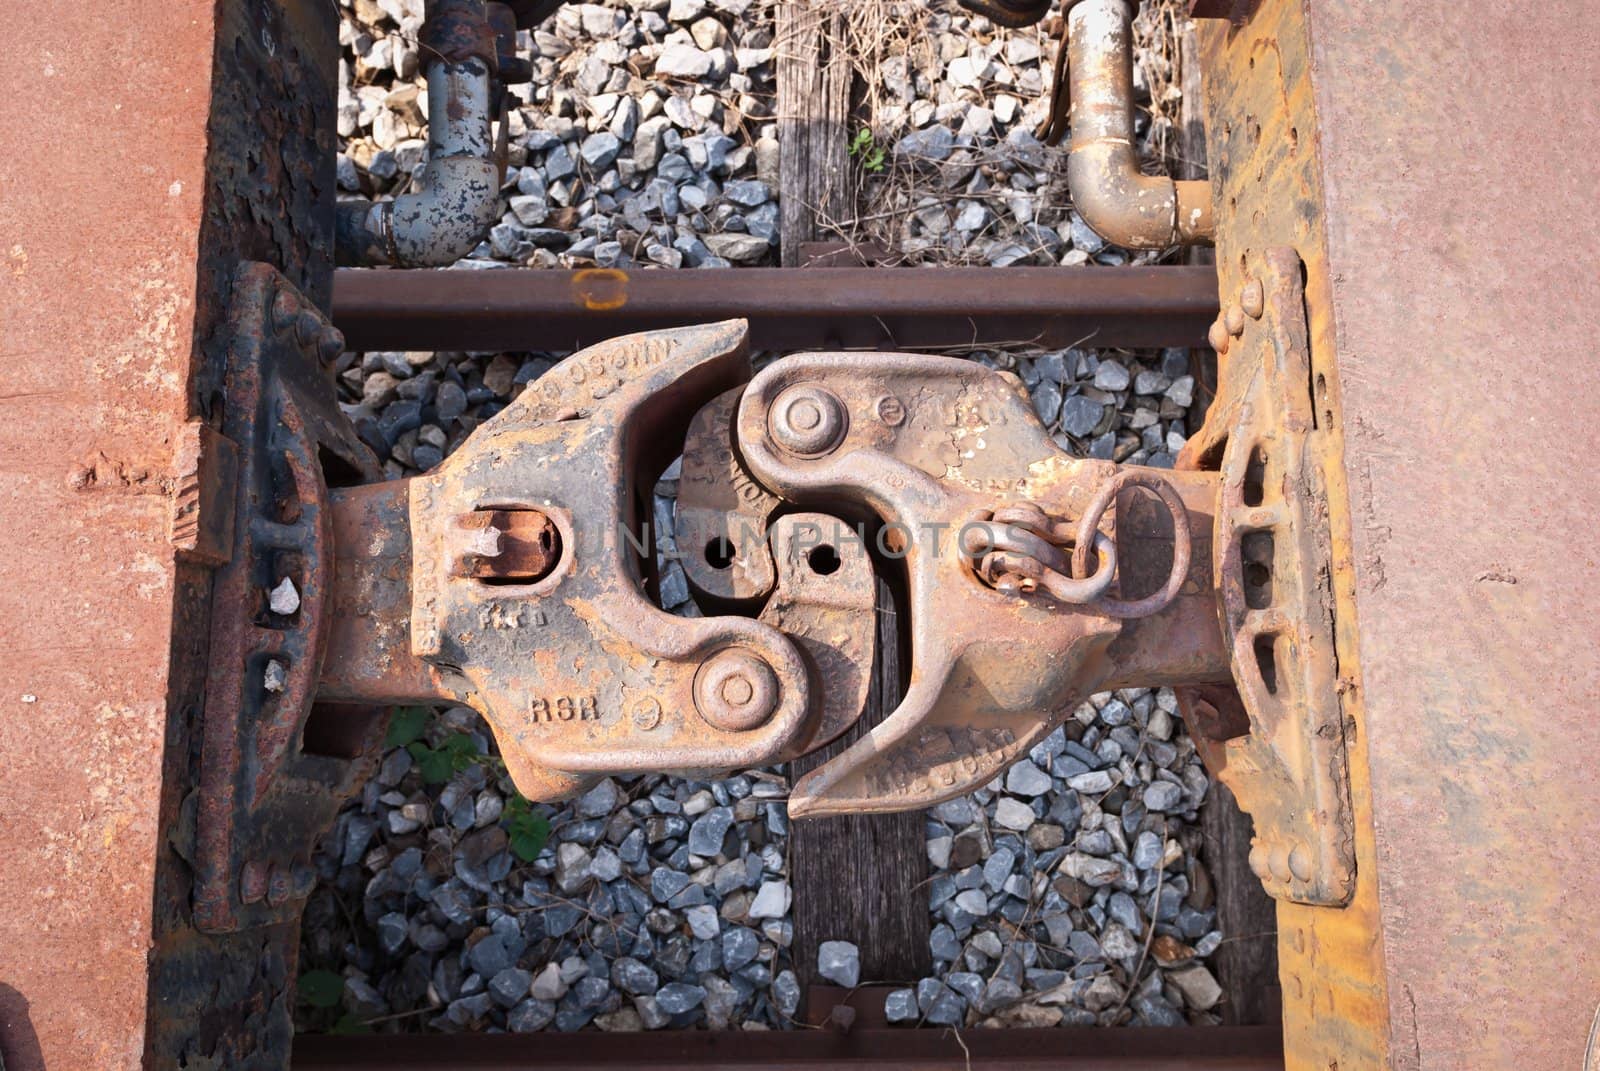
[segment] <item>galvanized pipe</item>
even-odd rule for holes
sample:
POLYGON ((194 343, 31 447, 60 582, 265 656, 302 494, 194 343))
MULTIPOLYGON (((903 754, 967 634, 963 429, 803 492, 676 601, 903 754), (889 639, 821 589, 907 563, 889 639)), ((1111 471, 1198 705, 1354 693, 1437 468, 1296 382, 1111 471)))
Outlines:
POLYGON ((1132 6, 1125 0, 1080 0, 1067 15, 1071 106, 1068 182, 1075 207, 1086 223, 1107 241, 1131 249, 1163 249, 1175 245, 1210 244, 1215 230, 1209 181, 1174 181, 1171 177, 1142 175, 1135 141, 1132 78, 1132 6))
MULTIPOLYGON (((427 66, 428 120, 428 158, 419 175, 418 189, 388 201, 347 200, 337 204, 336 254, 340 265, 366 266, 429 267, 450 265, 473 250, 499 218, 499 171, 492 134, 493 92, 490 64, 482 55, 437 55, 427 66)), ((460 20, 466 37, 489 37, 485 0, 428 0, 428 19, 460 20)))

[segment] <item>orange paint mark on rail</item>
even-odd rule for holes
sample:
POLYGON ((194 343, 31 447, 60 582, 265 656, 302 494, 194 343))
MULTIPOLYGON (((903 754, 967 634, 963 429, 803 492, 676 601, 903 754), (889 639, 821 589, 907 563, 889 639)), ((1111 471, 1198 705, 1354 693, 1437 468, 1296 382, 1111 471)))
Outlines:
POLYGON ((619 269, 596 268, 578 271, 572 279, 572 292, 579 304, 589 311, 609 311, 623 307, 628 301, 628 273, 619 269))

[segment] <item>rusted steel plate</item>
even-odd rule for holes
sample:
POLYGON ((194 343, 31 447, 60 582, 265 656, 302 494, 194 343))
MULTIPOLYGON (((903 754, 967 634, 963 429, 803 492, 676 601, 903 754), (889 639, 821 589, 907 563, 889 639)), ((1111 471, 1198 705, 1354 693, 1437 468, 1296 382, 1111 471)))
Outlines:
POLYGON ((301 1036, 294 1043, 294 1071, 349 1071, 447 1067, 455 1071, 585 1071, 612 1067, 658 1071, 826 1069, 830 1071, 1279 1071, 1283 1066, 1277 1030, 1264 1027, 1200 1029, 1020 1029, 957 1031, 938 1029, 858 1029, 842 1034, 828 1029, 769 1032, 672 1031, 631 1034, 542 1034, 536 1038, 510 1035, 428 1035, 363 1037, 301 1036))
POLYGON ((765 597, 771 590, 776 575, 766 536, 769 520, 781 502, 746 472, 732 431, 732 419, 743 390, 742 385, 702 408, 691 423, 685 442, 674 520, 674 539, 685 574, 696 594, 713 603, 750 603, 765 597))
POLYGON ((439 671, 412 655, 410 644, 411 574, 411 536, 409 522, 409 480, 398 480, 365 486, 337 489, 330 493, 334 574, 326 646, 317 693, 320 699, 351 702, 406 703, 455 700, 457 694, 445 686, 439 671))
POLYGON ((1159 266, 1122 268, 748 269, 714 272, 587 270, 406 271, 345 269, 335 273, 334 319, 353 349, 572 350, 629 332, 744 317, 751 323, 751 343, 756 349, 849 348, 929 348, 1009 343, 1059 349, 1073 345, 1154 346, 1199 344, 1217 310, 1215 273, 1208 267, 1159 266))
MULTIPOLYGON (((1097 494, 1116 495, 1117 466, 1068 457, 1044 432, 1018 380, 962 360, 885 354, 807 354, 771 365, 747 389, 735 426, 747 465, 763 485, 793 502, 822 502, 846 516, 871 515, 887 522, 876 538, 880 552, 898 560, 909 576, 912 666, 910 690, 894 713, 861 741, 797 783, 789 805, 793 815, 902 810, 934 803, 986 783, 1091 693, 1109 687, 1226 679, 1227 660, 1216 615, 1209 549, 1183 560, 1190 547, 1164 510, 1118 506, 1119 525, 1107 525, 1132 563, 1141 544, 1153 544, 1156 568, 1118 573, 1125 600, 1167 586, 1173 600, 1150 617, 1120 622, 1083 578, 1023 591, 985 584, 964 550, 969 533, 1020 528, 1007 511, 1027 506, 1095 532, 1097 494)), ((1218 483, 1210 473, 1155 473, 1142 478, 1164 488, 1192 532, 1209 533, 1218 483)), ((832 541, 862 540, 846 521, 837 521, 832 541)), ((1036 538, 1016 546, 1045 559, 1053 552, 1036 538)), ((1110 557, 1100 563, 1109 581, 1110 557)))
POLYGON ((1600 181, 1600 24, 1587 0, 1463 11, 1444 0, 1388 5, 1310 2, 1311 69, 1328 219, 1326 313, 1336 330, 1356 607, 1393 1065, 1403 1068, 1579 1067, 1600 996, 1600 950, 1592 890, 1600 830, 1600 644, 1594 642, 1600 571, 1592 536, 1600 508, 1592 461, 1600 445, 1600 396, 1591 389, 1600 316, 1600 223, 1586 205, 1600 181))
POLYGON ((1348 757, 1335 644, 1326 476, 1328 421, 1319 419, 1311 371, 1301 260, 1291 247, 1275 247, 1245 254, 1244 303, 1228 307, 1223 350, 1228 376, 1219 406, 1231 418, 1210 422, 1185 450, 1183 461, 1220 456, 1222 478, 1215 551, 1223 620, 1231 646, 1235 694, 1216 701, 1180 688, 1178 702, 1195 727, 1194 740, 1208 766, 1224 780, 1255 823, 1249 866, 1272 896, 1302 903, 1343 906, 1354 892, 1354 841, 1348 791, 1348 757), (1247 717, 1236 735, 1208 722, 1237 702, 1247 717))
POLYGON ((343 712, 338 731, 325 734, 313 708, 333 589, 332 522, 325 469, 374 480, 382 473, 331 395, 327 365, 341 350, 340 340, 314 307, 270 265, 247 261, 235 271, 227 324, 229 340, 223 431, 239 450, 231 497, 211 504, 231 509, 234 540, 213 581, 213 608, 195 821, 193 920, 205 932, 229 932, 296 920, 315 881, 310 855, 319 832, 331 823, 344 799, 369 776, 381 727, 375 711, 343 712))
POLYGON ((186 423, 199 274, 197 264, 216 5, 208 0, 130 3, 113 18, 90 8, 0 4, 0 31, 9 52, 0 67, 0 144, 0 394, 0 512, 7 540, 0 562, 0 1023, 0 1045, 9 1071, 78 1068, 130 1071, 141 1066, 157 861, 165 835, 159 809, 179 568, 171 542, 177 447, 186 423), (85 108, 84 86, 100 85, 120 101, 118 109, 85 108), (108 188, 101 163, 110 157, 141 162, 108 188))
MULTIPOLYGON (((1320 381, 1320 433, 1300 463, 1314 470, 1325 494, 1328 534, 1328 585, 1336 668, 1335 688, 1345 731, 1355 878, 1348 905, 1339 908, 1277 902, 1286 1062, 1294 1068, 1384 1067, 1390 1054, 1369 784, 1350 539, 1350 514, 1343 459, 1343 424, 1325 412, 1339 407, 1334 320, 1330 312, 1333 281, 1326 255, 1324 198, 1303 0, 1266 0, 1242 27, 1215 19, 1199 23, 1208 147, 1217 213, 1217 271, 1223 310, 1209 335, 1220 353, 1217 397, 1203 427, 1179 456, 1179 466, 1215 467, 1230 453, 1225 445, 1234 434, 1256 434, 1261 418, 1250 406, 1255 381, 1286 358, 1305 361, 1306 392, 1320 381), (1258 338, 1255 283, 1267 249, 1291 247, 1304 263, 1305 357, 1277 351, 1287 340, 1258 338)), ((1283 716, 1305 713, 1280 707, 1252 725, 1262 739, 1223 747, 1221 739, 1234 734, 1244 713, 1231 687, 1206 692, 1208 716, 1189 723, 1221 780, 1232 782, 1236 774, 1218 760, 1241 761, 1237 773, 1256 778, 1252 748, 1284 747, 1287 768, 1307 768, 1306 737, 1275 731, 1283 716)), ((1305 810, 1316 810, 1316 795, 1250 793, 1241 784, 1241 806, 1252 796, 1260 803, 1252 854, 1262 863, 1266 840, 1285 841, 1305 810)), ((1307 551, 1315 545, 1312 533, 1297 529, 1290 534, 1307 551)), ((1248 663, 1234 671, 1255 682, 1260 672, 1248 663)), ((1383 80, 1366 90, 1382 98, 1383 80)))

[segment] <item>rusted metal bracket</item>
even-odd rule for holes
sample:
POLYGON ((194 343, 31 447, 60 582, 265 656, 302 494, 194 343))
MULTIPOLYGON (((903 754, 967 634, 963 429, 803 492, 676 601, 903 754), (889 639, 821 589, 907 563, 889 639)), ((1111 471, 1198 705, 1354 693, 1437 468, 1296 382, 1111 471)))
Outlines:
POLYGON ((1225 313, 1214 336, 1228 360, 1250 369, 1248 383, 1227 421, 1211 421, 1195 452, 1220 457, 1222 481, 1217 517, 1216 568, 1237 691, 1179 692, 1203 757, 1255 820, 1256 834, 1249 862, 1272 896, 1302 903, 1341 906, 1353 893, 1355 861, 1339 668, 1335 649, 1326 482, 1316 442, 1332 416, 1318 411, 1327 394, 1326 382, 1312 376, 1300 258, 1292 248, 1275 248, 1250 257, 1242 300, 1225 313))
POLYGON ((335 505, 341 537, 333 660, 322 677, 324 695, 372 701, 449 697, 485 714, 518 789, 534 800, 563 797, 606 775, 675 770, 726 770, 786 760, 831 739, 854 721, 864 704, 875 636, 874 578, 863 547, 824 561, 810 555, 809 535, 832 518, 792 513, 759 532, 763 557, 773 563, 772 593, 757 617, 678 618, 655 606, 649 493, 696 412, 749 378, 746 325, 736 322, 619 338, 571 356, 478 431, 443 466, 426 476, 347 494, 335 505))
POLYGON ((208 502, 230 508, 231 545, 215 575, 199 786, 186 803, 186 822, 192 815, 193 845, 184 852, 195 870, 193 916, 202 931, 229 931, 282 922, 297 916, 315 879, 309 862, 315 836, 332 821, 345 797, 363 781, 382 721, 370 712, 313 709, 327 622, 331 541, 328 484, 381 478, 381 471, 335 403, 327 368, 342 350, 342 339, 314 306, 269 265, 250 262, 236 270, 229 316, 230 339, 221 436, 198 435, 199 448, 237 467, 231 497, 196 492, 199 515, 181 526, 197 560, 214 562, 224 556, 217 544, 230 524, 204 514, 208 502))
POLYGON ((776 581, 775 568, 766 537, 768 525, 781 500, 765 488, 746 470, 733 433, 732 418, 743 392, 743 387, 726 393, 696 413, 685 441, 675 516, 675 540, 686 576, 696 595, 713 604, 746 604, 766 597, 776 581))
MULTIPOLYGON (((971 790, 998 774, 1094 691, 1129 683, 1149 684, 1226 679, 1228 663, 1218 628, 1208 552, 1184 562, 1186 532, 1209 533, 1216 477, 1205 473, 1149 474, 1179 508, 1176 521, 1162 505, 1147 510, 1113 464, 1070 458, 1048 438, 1016 378, 955 359, 874 354, 826 354, 793 357, 768 368, 748 387, 738 415, 737 439, 751 473, 787 501, 848 516, 867 514, 885 522, 874 540, 883 556, 899 560, 907 575, 912 657, 911 687, 898 709, 859 743, 797 783, 789 801, 792 815, 913 809, 971 790), (973 533, 986 533, 1007 554, 1006 569, 1028 574, 1023 558, 1060 571, 1070 568, 1061 553, 1041 544, 1060 540, 1053 517, 1083 523, 1102 556, 1095 575, 1115 573, 1123 600, 1167 590, 1152 616, 1121 621, 1100 602, 1106 590, 999 583, 980 568, 973 533), (1042 520, 1032 528, 1005 512, 1022 504, 1036 508, 1042 520), (1124 568, 1113 566, 1109 552, 1113 533, 1124 568), (1094 513, 1100 492, 1117 507, 1094 513)), ((853 528, 839 520, 831 541, 847 545, 853 528)))

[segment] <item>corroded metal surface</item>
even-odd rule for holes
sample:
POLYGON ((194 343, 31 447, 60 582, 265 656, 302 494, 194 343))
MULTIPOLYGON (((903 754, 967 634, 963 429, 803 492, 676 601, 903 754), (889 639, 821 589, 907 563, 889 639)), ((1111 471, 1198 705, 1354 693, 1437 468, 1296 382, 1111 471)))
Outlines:
MULTIPOLYGON (((1080 0, 1066 15, 1067 76, 1070 88, 1070 147, 1067 172, 1073 203, 1087 224, 1108 241, 1129 248, 1162 249, 1175 245, 1211 242, 1215 227, 1211 185, 1206 182, 1143 174, 1135 139, 1132 62, 1132 18, 1137 5, 1126 0, 1080 0)), ((1060 67, 1057 63, 1056 110, 1060 104, 1060 67)), ((1059 128, 1053 124, 1045 133, 1059 137, 1059 128)))
POLYGON ((1579 1067, 1600 991, 1600 957, 1592 890, 1600 821, 1599 644, 1594 643, 1600 572, 1590 536, 1600 512, 1600 487, 1592 473, 1600 415, 1591 383, 1600 319, 1600 225, 1586 206, 1599 182, 1600 27, 1587 0, 1473 9, 1433 0, 1397 5, 1308 3, 1315 137, 1327 209, 1325 316, 1338 335, 1335 419, 1343 431, 1349 484, 1348 559, 1359 623, 1360 696, 1371 777, 1374 850, 1392 1064, 1400 1068, 1579 1067))
POLYGON ((1184 458, 1219 457, 1223 483, 1217 513, 1216 552, 1223 621, 1230 641, 1235 682, 1250 723, 1242 735, 1216 735, 1216 704, 1180 689, 1180 700, 1199 731, 1194 736, 1208 767, 1224 779, 1256 826, 1250 866, 1275 898, 1341 907, 1353 894, 1355 861, 1338 659, 1335 651, 1327 501, 1328 421, 1316 411, 1328 391, 1313 388, 1300 259, 1289 247, 1247 253, 1241 304, 1230 306, 1221 330, 1230 378, 1221 406, 1233 415, 1229 422, 1209 421, 1184 458))
MULTIPOLYGON (((1315 410, 1321 427, 1301 464, 1315 467, 1325 495, 1328 546, 1326 586, 1336 665, 1335 687, 1348 776, 1355 881, 1347 905, 1338 908, 1277 901, 1286 1060, 1290 1068, 1387 1067, 1393 1057, 1383 934, 1379 925, 1379 874, 1372 831, 1373 803, 1367 764, 1368 731, 1356 624, 1358 610, 1344 447, 1346 424, 1341 402, 1332 297, 1337 287, 1327 258, 1326 227, 1338 223, 1325 204, 1321 170, 1326 163, 1314 100, 1310 52, 1303 0, 1272 0, 1255 5, 1247 22, 1200 22, 1208 150, 1217 207, 1217 262, 1222 309, 1210 335, 1219 352, 1218 392, 1205 424, 1179 456, 1179 466, 1214 468, 1223 463, 1235 429, 1260 428, 1247 409, 1265 359, 1278 365, 1283 356, 1264 343, 1254 314, 1267 298, 1260 272, 1267 249, 1293 248, 1304 268, 1305 391, 1320 383, 1315 410)), ((1191 728, 1222 781, 1234 785, 1246 810, 1253 765, 1223 766, 1273 744, 1278 715, 1246 714, 1238 692, 1227 686, 1183 696, 1191 728), (1246 743, 1223 743, 1241 730, 1241 720, 1261 737, 1246 743)), ((1292 796, 1257 793, 1257 846, 1268 827, 1303 821, 1292 796)), ((1387 389, 1419 381, 1390 363, 1382 373, 1387 389)), ((1381 78, 1366 89, 1372 99, 1394 108, 1381 78)), ((1238 672, 1244 680, 1260 680, 1253 649, 1238 672)), ((1446 872, 1430 877, 1431 894, 1444 897, 1446 872)), ((1295 765, 1303 770, 1311 757, 1302 752, 1295 765)), ((1295 531, 1289 538, 1302 543, 1310 533, 1295 531)))
POLYGON ((332 821, 345 797, 367 777, 381 725, 375 716, 342 711, 337 732, 321 736, 312 718, 330 599, 332 536, 325 469, 373 480, 382 474, 329 392, 325 364, 342 350, 337 334, 289 283, 268 265, 248 261, 236 271, 228 323, 232 338, 222 433, 238 447, 238 465, 231 503, 233 544, 213 583, 213 618, 195 821, 193 920, 202 931, 232 931, 296 919, 316 879, 309 858, 316 834, 332 821), (275 589, 291 594, 287 601, 269 596, 275 589))
MULTIPOLYGON (((481 429, 437 471, 408 483, 411 554, 410 642, 413 655, 431 665, 440 684, 486 714, 519 789, 532 798, 558 798, 607 773, 729 769, 771 762, 839 732, 859 715, 874 635, 872 579, 863 548, 844 552, 824 570, 802 553, 801 532, 826 518, 791 517, 771 530, 778 592, 760 618, 679 618, 660 610, 645 594, 649 529, 640 525, 640 501, 664 462, 661 442, 681 441, 690 418, 707 402, 748 376, 745 326, 739 321, 621 338, 573 355, 481 429), (537 577, 500 575, 478 564, 496 559, 504 546, 498 530, 481 519, 536 510, 559 531, 556 556, 537 577)), ((347 675, 347 679, 389 680, 382 672, 347 675)))
MULTIPOLYGON (((798 356, 768 368, 747 388, 736 430, 749 468, 761 482, 788 500, 850 516, 867 514, 887 522, 874 538, 881 553, 900 560, 909 580, 912 666, 910 691, 894 713, 859 743, 797 783, 789 805, 793 815, 908 809, 937 802, 986 782, 1057 724, 1083 697, 1104 687, 1224 678, 1227 660, 1217 623, 1209 552, 1195 555, 1177 597, 1161 614, 1121 623, 1088 604, 1059 603, 1043 589, 1028 593, 996 591, 976 575, 963 548, 963 527, 988 522, 998 509, 1024 501, 1076 521, 1118 469, 1109 463, 1071 459, 1048 439, 1017 380, 963 361, 942 358, 839 354, 798 356), (784 416, 780 403, 796 399, 796 415, 784 416)), ((1147 540, 1157 548, 1157 568, 1119 574, 1123 597, 1142 596, 1165 583, 1174 551, 1172 520, 1161 511, 1141 512, 1130 501, 1127 513, 1148 523, 1105 526, 1130 552, 1147 540)), ((1210 531, 1215 476, 1173 473, 1168 476, 1194 531, 1210 531)))
POLYGON ((459 694, 447 685, 441 672, 412 654, 410 640, 411 588, 411 534, 409 520, 409 479, 332 490, 329 506, 332 528, 333 587, 329 604, 330 619, 318 690, 321 699, 343 702, 412 703, 459 700, 459 694))
POLYGON ((471 273, 345 269, 336 274, 334 319, 354 349, 575 349, 630 332, 741 318, 749 320, 752 346, 758 349, 933 347, 1030 344, 1052 349, 1081 345, 1153 346, 1198 345, 1217 310, 1215 272, 1209 267, 1160 266, 1118 268, 921 268, 905 271, 859 268, 744 268, 716 276, 714 287, 693 272, 513 269, 471 273))
POLYGON ((8 539, 0 570, 0 752, 0 1048, 9 1071, 78 1067, 134 1071, 142 1059, 156 864, 164 833, 159 814, 171 638, 180 572, 171 543, 174 446, 186 419, 197 288, 197 243, 205 178, 206 116, 214 3, 130 4, 126 24, 87 8, 53 9, 45 19, 33 5, 0 4, 8 57, 0 67, 0 139, 8 148, 0 160, 0 308, 0 504, 8 539), (103 112, 83 108, 85 85, 148 87, 103 112), (100 154, 140 160, 144 166, 107 190, 100 154), (167 56, 153 91, 150 59, 167 56))
MULTIPOLYGON (((499 65, 499 54, 514 51, 509 41, 498 38, 488 9, 500 7, 481 0, 426 0, 426 14, 418 44, 427 60, 428 152, 415 189, 376 203, 357 197, 337 204, 335 235, 340 264, 377 264, 408 267, 449 265, 467 254, 482 240, 499 216, 499 189, 504 177, 504 158, 495 140, 493 125, 501 113, 507 75, 526 76, 526 64, 499 65)), ((506 36, 515 37, 509 20, 498 20, 506 36)))
POLYGON ((780 500, 760 485, 745 468, 732 432, 732 418, 743 390, 742 386, 725 394, 696 413, 685 442, 674 521, 674 538, 686 577, 697 594, 714 601, 746 602, 767 596, 775 580, 775 569, 767 538, 768 523, 780 500))
POLYGON ((333 138, 335 13, 323 3, 181 2, 127 5, 112 18, 88 7, 4 5, 0 20, 13 59, 0 67, 8 108, 1 110, 0 210, 5 420, 0 435, 0 478, 10 542, 0 565, 6 695, 0 738, 7 774, 0 792, 0 1046, 8 1069, 167 1067, 251 1069, 283 1065, 296 943, 293 923, 260 929, 246 937, 202 935, 190 923, 194 811, 183 806, 196 781, 212 574, 228 535, 207 511, 226 480, 226 447, 196 421, 220 422, 226 308, 235 264, 244 256, 274 260, 302 291, 324 302, 332 267, 333 138), (101 181, 106 155, 140 161, 112 190, 101 181), (116 109, 84 109, 83 87, 94 83, 118 99, 116 109))

